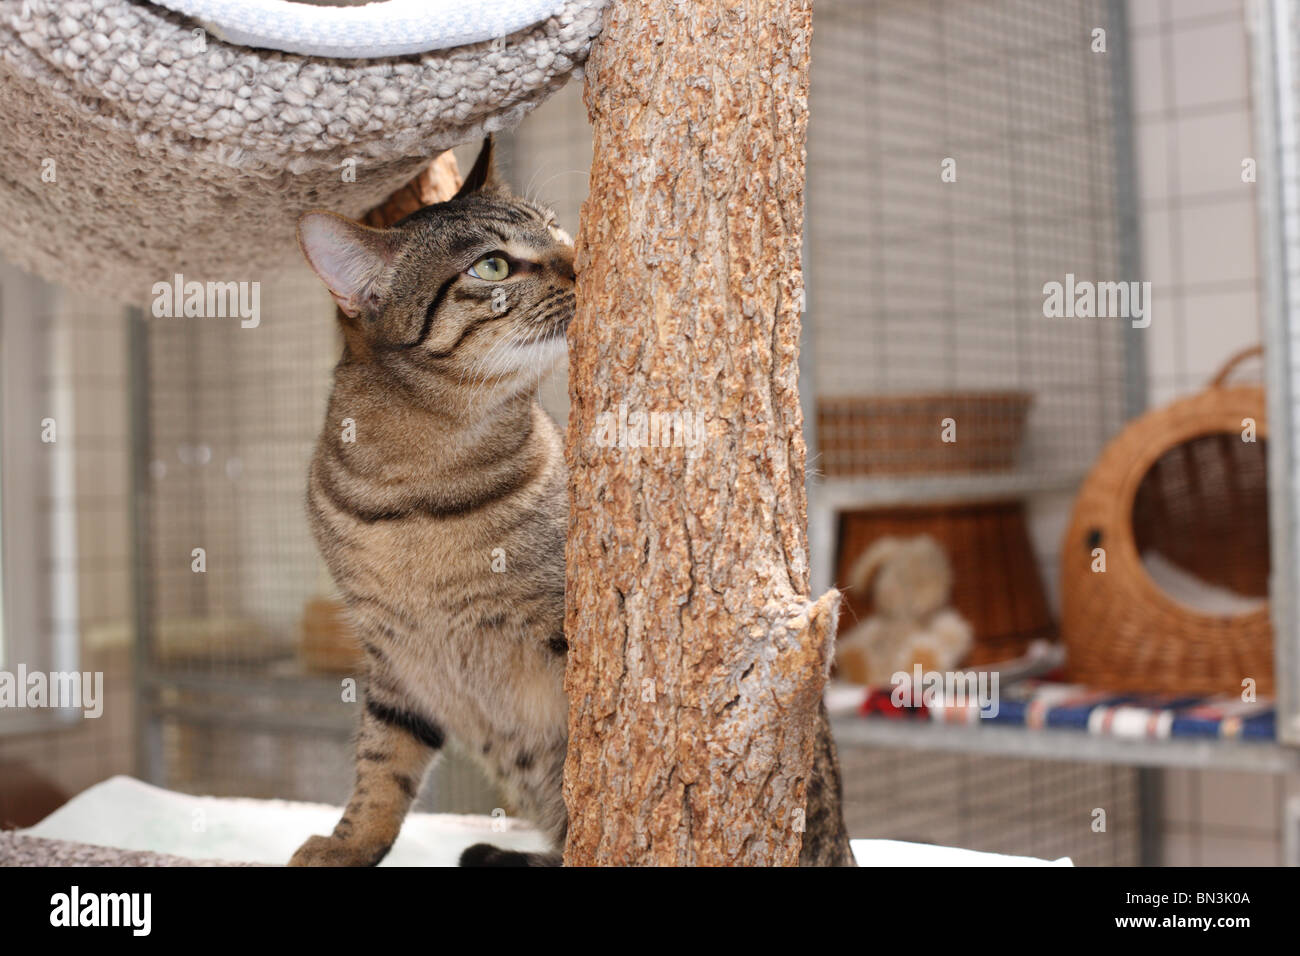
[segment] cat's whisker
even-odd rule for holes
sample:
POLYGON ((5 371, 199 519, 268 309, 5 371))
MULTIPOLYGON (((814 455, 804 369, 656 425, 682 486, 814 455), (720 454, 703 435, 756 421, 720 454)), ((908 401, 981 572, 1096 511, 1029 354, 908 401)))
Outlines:
POLYGON ((532 193, 532 188, 537 178, 544 171, 540 166, 537 170, 536 168, 530 177, 529 182, 524 188, 523 195, 531 201, 532 193))
POLYGON ((588 170, 576 169, 559 170, 551 175, 541 186, 535 194, 531 189, 526 191, 526 196, 532 201, 550 207, 555 203, 547 203, 540 200, 539 194, 550 186, 551 183, 562 176, 569 175, 589 176, 588 170))
POLYGON ((472 396, 476 398, 489 380, 507 369, 510 362, 509 349, 523 343, 527 330, 516 329, 509 333, 505 339, 496 343, 476 365, 480 372, 472 382, 472 396))

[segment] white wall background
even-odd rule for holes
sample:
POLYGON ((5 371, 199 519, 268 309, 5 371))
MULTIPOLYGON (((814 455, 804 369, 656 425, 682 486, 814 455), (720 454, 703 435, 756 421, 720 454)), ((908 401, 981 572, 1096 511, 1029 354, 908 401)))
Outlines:
MULTIPOLYGON (((1261 341, 1255 186, 1242 182, 1242 160, 1256 158, 1244 0, 1129 0, 1143 270, 1152 284, 1158 312, 1145 337, 1150 403, 1155 406, 1200 389, 1232 352, 1261 341)), ((1164 772, 1164 862, 1175 865, 1275 865, 1281 862, 1280 804, 1288 793, 1300 793, 1300 777, 1179 770, 1164 772)), ((1246 375, 1260 366, 1242 368, 1246 375)))

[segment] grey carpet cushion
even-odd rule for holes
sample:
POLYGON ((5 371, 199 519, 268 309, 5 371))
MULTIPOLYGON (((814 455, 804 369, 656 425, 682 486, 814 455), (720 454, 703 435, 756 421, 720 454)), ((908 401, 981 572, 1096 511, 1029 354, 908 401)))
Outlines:
POLYGON ((297 214, 317 205, 355 216, 378 204, 442 150, 512 126, 579 70, 599 29, 604 0, 566 0, 554 17, 502 40, 436 52, 382 60, 332 60, 236 46, 196 31, 196 24, 160 7, 130 0, 0 0, 0 198, 0 254, 43 277, 94 290, 112 298, 144 304, 153 285, 178 273, 201 282, 261 281, 297 258, 293 233, 297 214))
POLYGON ((157 867, 188 866, 259 866, 254 863, 232 863, 221 861, 199 861, 166 854, 129 850, 27 836, 11 831, 0 831, 0 867, 27 866, 86 866, 103 867, 134 866, 157 867))

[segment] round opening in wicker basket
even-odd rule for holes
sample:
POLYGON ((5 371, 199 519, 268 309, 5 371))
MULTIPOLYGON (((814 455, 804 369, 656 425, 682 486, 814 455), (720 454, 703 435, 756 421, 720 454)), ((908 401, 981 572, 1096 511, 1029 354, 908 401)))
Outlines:
POLYGON ((1242 354, 1205 391, 1137 418, 1108 445, 1079 491, 1062 552, 1062 631, 1070 679, 1103 689, 1184 694, 1240 693, 1243 680, 1253 679, 1260 694, 1271 694, 1273 683, 1272 629, 1267 602, 1269 559, 1265 454, 1268 430, 1263 389, 1255 386, 1225 384, 1226 375, 1242 354))
POLYGON ((1170 448, 1149 469, 1136 489, 1132 512, 1134 543, 1148 574, 1166 594, 1195 609, 1230 616, 1261 608, 1267 602, 1270 561, 1267 492, 1267 440, 1243 441, 1240 432, 1206 434, 1170 448))

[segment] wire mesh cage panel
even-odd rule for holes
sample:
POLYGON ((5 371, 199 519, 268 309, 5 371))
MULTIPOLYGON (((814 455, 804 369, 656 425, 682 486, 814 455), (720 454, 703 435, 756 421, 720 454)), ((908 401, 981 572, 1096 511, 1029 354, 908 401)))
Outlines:
POLYGON ((166 785, 197 792, 340 799, 336 778, 348 769, 344 747, 333 762, 296 759, 303 731, 345 742, 349 720, 335 680, 311 672, 299 658, 299 626, 305 603, 327 586, 302 510, 307 465, 337 347, 329 311, 309 273, 300 271, 258 284, 258 321, 225 318, 157 317, 147 312, 134 320, 137 457, 136 473, 142 738, 145 774, 166 785))
POLYGON ((150 582, 150 662, 173 673, 261 673, 293 662, 303 602, 325 584, 302 506, 307 469, 336 353, 335 331, 319 285, 305 269, 260 285, 260 317, 256 327, 244 328, 238 318, 147 318, 148 519, 147 571, 150 582))
POLYGON ((922 475, 964 479, 967 489, 1014 475, 1023 489, 1075 481, 1125 417, 1130 382, 1124 360, 1126 318, 1045 318, 1045 283, 1126 280, 1118 132, 1114 104, 1114 57, 1092 51, 1092 31, 1110 27, 1111 5, 1101 0, 1046 4, 1011 0, 917 3, 879 1, 819 3, 813 39, 806 257, 809 314, 818 402, 818 466, 826 477, 871 477, 893 482, 922 475), (947 442, 941 432, 946 418, 956 425, 947 442))
MULTIPOLYGON (((953 601, 976 629, 971 661, 1003 661, 1053 629, 1003 614, 992 622, 980 609, 1027 602, 1046 611, 1048 555, 1009 576, 1007 551, 984 532, 1029 546, 1026 501, 1032 495, 1073 490, 1106 443, 1141 405, 1144 385, 1133 323, 1150 302, 1130 296, 1136 267, 1122 4, 1098 0, 1042 4, 1029 0, 827 1, 815 11, 810 102, 805 262, 810 448, 817 478, 811 490, 814 588, 847 582, 844 571, 883 529, 911 525, 941 541, 957 573, 953 601), (1050 313, 1049 288, 1107 290, 1111 282, 1125 284, 1089 317, 1050 313)), ((1129 863, 1137 860, 1137 771, 1015 759, 905 752, 842 747, 848 822, 852 833, 1052 857, 1070 855, 1082 863, 1129 863), (1118 807, 1107 836, 1089 830, 1091 808, 1118 807)), ((869 595, 851 592, 845 630, 869 595)))
POLYGON ((1050 859, 1069 857, 1077 865, 1138 865, 1141 861, 1143 816, 1138 772, 1131 768, 1053 761, 841 747, 846 825, 854 838, 891 839, 1050 859))

